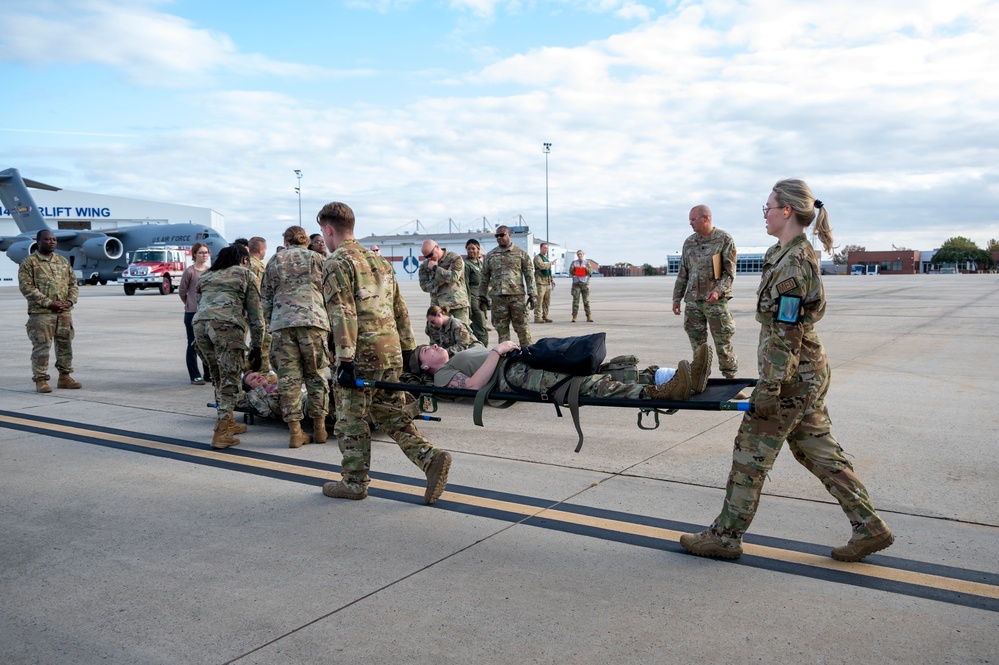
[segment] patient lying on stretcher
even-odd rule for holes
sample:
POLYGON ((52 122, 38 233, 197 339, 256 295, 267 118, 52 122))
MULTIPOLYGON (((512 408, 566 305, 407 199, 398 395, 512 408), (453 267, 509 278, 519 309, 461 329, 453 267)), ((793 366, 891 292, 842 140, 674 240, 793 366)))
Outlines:
MULTIPOLYGON (((580 396, 662 400, 689 400, 692 394, 703 392, 707 385, 713 354, 709 346, 705 343, 696 351, 692 362, 681 360, 675 370, 660 367, 655 374, 655 380, 648 383, 626 383, 614 380, 610 375, 598 374, 584 377, 579 389, 580 396)), ((418 346, 410 357, 408 370, 415 374, 424 373, 433 376, 435 386, 473 390, 478 390, 487 384, 503 356, 520 347, 509 339, 491 348, 474 347, 450 356, 448 352, 435 344, 418 346)), ((511 386, 545 394, 552 386, 566 378, 566 374, 533 368, 514 357, 500 377, 497 387, 501 392, 509 391, 511 386)))

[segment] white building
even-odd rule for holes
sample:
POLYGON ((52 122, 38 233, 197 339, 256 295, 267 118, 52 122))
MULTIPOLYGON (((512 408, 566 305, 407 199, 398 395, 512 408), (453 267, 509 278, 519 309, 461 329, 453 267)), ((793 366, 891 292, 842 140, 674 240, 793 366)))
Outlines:
MULTIPOLYGON (((28 187, 40 212, 53 229, 96 230, 114 229, 142 224, 194 223, 211 227, 224 236, 224 216, 213 210, 206 208, 58 189, 32 182, 28 187)), ((4 255, 0 260, 0 285, 16 285, 18 265, 4 255)), ((0 207, 0 236, 15 236, 20 233, 9 211, 0 207)))
MULTIPOLYGON (((431 234, 408 233, 391 235, 371 235, 357 240, 364 246, 378 245, 382 256, 391 261, 399 280, 418 280, 419 263, 423 260, 422 245, 425 240, 432 239, 443 249, 448 250, 465 257, 465 244, 470 239, 476 239, 480 244, 483 256, 498 246, 493 230, 476 232, 431 234)), ((525 226, 510 226, 512 243, 526 251, 532 258, 539 253, 542 239, 535 238, 529 227, 525 226)), ((554 243, 549 242, 549 256, 553 272, 564 272, 566 268, 565 256, 574 254, 554 243)))

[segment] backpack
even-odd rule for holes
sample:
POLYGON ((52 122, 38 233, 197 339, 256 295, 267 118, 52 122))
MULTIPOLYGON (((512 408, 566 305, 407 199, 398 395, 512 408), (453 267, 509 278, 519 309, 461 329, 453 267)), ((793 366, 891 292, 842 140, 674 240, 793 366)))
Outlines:
POLYGON ((511 356, 524 362, 533 368, 577 376, 586 376, 598 373, 606 355, 605 332, 600 332, 576 337, 556 338, 543 338, 511 356))
POLYGON ((620 355, 612 358, 606 362, 600 365, 595 374, 608 374, 615 380, 624 383, 640 383, 639 379, 640 375, 637 367, 638 359, 636 355, 620 355))

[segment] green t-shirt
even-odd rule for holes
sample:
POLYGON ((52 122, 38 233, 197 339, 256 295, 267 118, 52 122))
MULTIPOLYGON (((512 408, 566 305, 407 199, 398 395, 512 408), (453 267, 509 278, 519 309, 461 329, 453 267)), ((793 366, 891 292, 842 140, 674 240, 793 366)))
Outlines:
POLYGON ((440 387, 446 387, 454 377, 459 372, 469 377, 473 376, 477 370, 482 367, 491 350, 479 345, 457 353, 434 374, 434 385, 440 387))

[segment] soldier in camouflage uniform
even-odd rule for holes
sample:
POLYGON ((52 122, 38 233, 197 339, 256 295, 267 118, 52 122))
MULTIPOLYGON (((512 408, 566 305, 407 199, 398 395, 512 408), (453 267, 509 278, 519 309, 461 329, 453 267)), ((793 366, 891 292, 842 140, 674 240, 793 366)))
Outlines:
POLYGON ((234 244, 221 250, 213 264, 199 278, 197 286, 198 310, 193 319, 196 345, 202 358, 208 365, 215 390, 217 416, 211 446, 215 448, 225 448, 240 443, 236 435, 245 431, 246 425, 234 423, 233 412, 241 393, 241 377, 246 365, 246 336, 249 329, 253 357, 259 357, 261 339, 264 327, 259 291, 254 276, 249 270, 249 254, 244 246, 234 244))
POLYGON ((449 315, 448 310, 436 305, 431 305, 427 312, 427 325, 425 331, 432 344, 436 344, 447 350, 451 355, 475 346, 483 346, 473 335, 467 323, 449 315))
POLYGON ((572 280, 571 290, 572 302, 572 315, 571 322, 576 322, 579 304, 581 298, 587 322, 593 322, 589 300, 589 282, 592 272, 582 250, 576 252, 577 259, 571 262, 569 270, 572 280))
POLYGON ((286 249, 267 264, 261 296, 264 318, 272 335, 271 352, 276 364, 283 419, 289 426, 289 447, 296 448, 312 441, 312 437, 304 433, 301 426, 302 413, 301 390, 304 382, 308 396, 308 414, 313 420, 313 434, 317 443, 326 443, 325 421, 328 410, 328 385, 325 373, 329 364, 327 346, 330 327, 322 291, 324 258, 322 254, 309 248, 309 237, 303 227, 291 226, 283 234, 286 249))
POLYGON ((536 300, 532 261, 527 252, 513 244, 508 226, 499 226, 495 234, 498 245, 486 255, 478 294, 479 305, 486 310, 491 309, 492 323, 501 342, 510 339, 510 328, 511 322, 521 345, 526 346, 532 342, 527 313, 528 308, 535 308, 536 300), (526 307, 524 302, 525 283, 527 296, 526 307))
POLYGON ((475 239, 469 239, 466 244, 466 250, 467 258, 464 259, 466 288, 469 301, 469 317, 472 331, 476 338, 484 345, 488 345, 488 329, 486 311, 480 304, 478 298, 478 292, 483 266, 480 243, 475 239))
POLYGON ((548 255, 549 246, 547 242, 541 244, 539 254, 534 257, 534 274, 538 297, 538 302, 534 312, 534 322, 539 324, 554 322, 548 316, 549 312, 551 295, 554 284, 551 265, 548 255))
POLYGON ((720 370, 726 378, 735 378, 738 370, 738 362, 732 346, 735 324, 728 307, 736 269, 736 249, 733 239, 728 233, 713 227, 710 208, 699 204, 690 210, 689 217, 690 225, 695 232, 685 240, 682 250, 680 269, 673 290, 673 312, 678 316, 681 312, 681 300, 686 304, 684 328, 694 349, 707 342, 709 327, 717 350, 720 370), (719 277, 715 277, 715 260, 720 268, 719 277))
POLYGON ((443 250, 435 241, 428 239, 423 243, 422 250, 425 261, 419 266, 418 275, 421 289, 431 295, 431 305, 447 307, 451 315, 467 323, 469 322, 469 302, 467 289, 465 283, 465 271, 463 258, 454 252, 443 250))
POLYGON ((732 465, 722 511, 707 531, 681 536, 681 545, 696 555, 734 559, 742 554, 741 539, 754 518, 765 479, 786 439, 795 459, 817 477, 838 502, 851 522, 852 536, 847 545, 832 549, 832 558, 842 561, 857 561, 892 544, 893 537, 833 435, 825 402, 831 372, 822 344, 812 326, 822 318, 826 305, 818 261, 803 231, 817 217, 816 232, 828 253, 832 251, 832 237, 826 210, 801 180, 782 180, 774 186, 764 210, 767 232, 780 241, 766 253, 755 315, 761 327, 758 355, 759 380, 753 395, 754 411, 746 413, 735 441, 732 465))
MULTIPOLYGON (((262 288, 262 281, 265 273, 266 267, 262 260, 267 251, 267 244, 265 239, 258 236, 249 238, 250 268, 257 281, 258 288, 262 288)), ((261 361, 260 372, 266 377, 271 370, 269 356, 270 352, 271 336, 267 330, 265 320, 265 331, 262 339, 261 350, 261 361)))
POLYGON ((355 214, 345 203, 333 202, 323 207, 317 217, 327 245, 333 251, 324 266, 323 291, 338 363, 335 389, 340 397, 335 428, 335 433, 343 456, 340 481, 325 483, 323 494, 332 498, 365 499, 370 481, 371 433, 365 417, 370 416, 378 427, 395 441, 406 456, 426 473, 427 483, 424 499, 427 504, 433 504, 444 490, 451 461, 451 454, 435 448, 419 433, 405 409, 403 392, 356 387, 356 378, 397 383, 404 363, 403 356, 411 354, 415 341, 406 304, 401 295, 393 267, 388 261, 360 245, 354 237, 355 214))
MULTIPOLYGON (((474 347, 451 356, 446 350, 436 345, 420 345, 411 357, 408 369, 416 375, 423 371, 433 376, 434 386, 472 390, 478 390, 487 385, 503 357, 520 347, 511 340, 506 340, 487 350, 483 347, 474 347)), ((711 360, 710 350, 705 344, 692 362, 682 360, 674 371, 665 373, 662 381, 655 381, 656 385, 641 383, 626 383, 615 380, 608 374, 596 374, 583 377, 579 389, 580 396, 660 400, 687 400, 694 394, 703 392, 707 384, 711 360)), ((534 368, 513 357, 500 375, 497 390, 510 393, 512 387, 546 394, 553 386, 567 378, 566 374, 534 368)))
POLYGON ((27 335, 32 344, 31 362, 33 379, 38 393, 50 393, 48 366, 50 349, 54 343, 56 355, 55 365, 59 373, 57 388, 79 389, 82 385, 72 378, 72 340, 75 335, 71 312, 78 299, 78 287, 75 275, 68 261, 56 253, 57 241, 55 234, 49 230, 41 230, 36 235, 37 249, 20 263, 18 278, 20 291, 28 303, 27 335))

